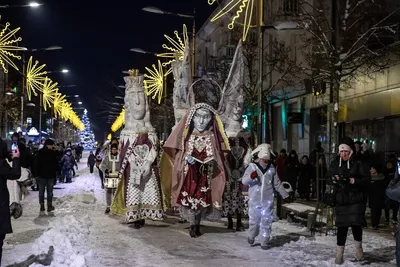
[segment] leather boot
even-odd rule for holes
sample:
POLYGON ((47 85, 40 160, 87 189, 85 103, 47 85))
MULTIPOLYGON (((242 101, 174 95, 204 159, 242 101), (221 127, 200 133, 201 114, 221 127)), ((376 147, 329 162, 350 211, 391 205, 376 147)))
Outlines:
POLYGON ((336 264, 340 265, 344 263, 344 258, 343 253, 344 255, 344 248, 346 247, 342 246, 337 246, 336 256, 335 260, 335 264, 336 264))
POLYGON ((362 242, 356 241, 355 240, 356 254, 356 260, 358 261, 362 261, 364 259, 364 255, 362 246, 362 242))
POLYGON ((56 209, 52 206, 52 202, 48 202, 47 205, 47 211, 50 212, 54 211, 56 209))
POLYGON ((40 212, 44 212, 45 211, 45 207, 44 203, 40 203, 40 212))
POLYGON ((196 225, 195 228, 195 232, 197 237, 201 236, 202 234, 200 230, 200 225, 196 225))
POLYGON ((242 224, 241 215, 242 214, 237 214, 237 220, 236 227, 236 231, 245 231, 244 225, 242 224))
POLYGON ((195 225, 191 225, 190 228, 189 234, 192 238, 196 238, 197 237, 196 232, 196 227, 195 225))
POLYGON ((228 217, 228 225, 227 229, 229 229, 233 230, 233 222, 232 215, 229 214, 228 217))

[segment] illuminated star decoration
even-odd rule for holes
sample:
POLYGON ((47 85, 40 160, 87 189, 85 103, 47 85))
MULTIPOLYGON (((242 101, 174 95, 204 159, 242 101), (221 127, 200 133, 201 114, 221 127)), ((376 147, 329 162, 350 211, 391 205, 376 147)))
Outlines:
POLYGON ((112 125, 111 128, 112 131, 115 132, 119 130, 125 123, 125 109, 123 109, 120 114, 116 119, 112 125))
POLYGON ((187 43, 188 37, 187 28, 185 24, 183 26, 183 41, 179 34, 177 30, 173 31, 176 38, 176 40, 168 35, 164 34, 164 37, 168 40, 170 44, 163 44, 162 47, 163 48, 170 52, 167 52, 156 55, 159 57, 167 58, 168 60, 167 61, 162 63, 164 67, 177 60, 183 61, 184 57, 185 45, 187 43))
POLYGON ((56 97, 54 98, 53 105, 54 114, 56 118, 59 118, 61 115, 61 110, 63 105, 66 101, 65 97, 67 96, 60 94, 62 93, 57 93, 56 97))
POLYGON ((45 112, 47 109, 47 107, 51 107, 58 94, 58 87, 57 89, 58 84, 57 82, 53 82, 50 78, 46 77, 44 81, 43 86, 41 90, 42 94, 42 104, 44 108, 45 112))
POLYGON ((22 56, 16 56, 15 51, 27 50, 26 49, 22 47, 18 47, 17 43, 23 39, 20 37, 17 38, 15 35, 20 29, 21 28, 17 28, 13 30, 9 30, 10 23, 7 22, 4 27, 0 33, 0 64, 3 69, 4 73, 8 73, 8 70, 6 66, 6 63, 14 68, 14 69, 19 70, 15 63, 12 60, 12 58, 20 60, 22 56))
POLYGON ((164 91, 164 81, 165 77, 169 75, 172 71, 171 67, 168 71, 164 72, 163 66, 160 60, 158 60, 158 69, 155 64, 152 65, 152 69, 147 67, 145 68, 148 72, 148 74, 144 74, 144 85, 145 91, 148 96, 152 94, 152 99, 155 99, 158 95, 158 104, 160 104, 164 91))
MULTIPOLYGON (((231 21, 228 25, 228 27, 231 31, 234 27, 236 22, 244 13, 243 26, 243 34, 242 38, 245 42, 251 25, 251 21, 253 16, 253 13, 255 6, 254 0, 231 0, 213 17, 211 18, 211 22, 215 22, 215 21, 232 12, 235 12, 231 19, 231 21)), ((208 4, 210 5, 214 4, 217 0, 208 0, 208 4)))
POLYGON ((43 69, 46 65, 45 64, 38 66, 39 62, 37 60, 33 65, 33 57, 31 56, 28 62, 26 69, 26 88, 28 99, 31 100, 31 98, 32 92, 36 97, 37 95, 36 90, 40 91, 43 86, 43 83, 45 79, 45 77, 44 76, 48 73, 45 71, 43 71, 43 69))

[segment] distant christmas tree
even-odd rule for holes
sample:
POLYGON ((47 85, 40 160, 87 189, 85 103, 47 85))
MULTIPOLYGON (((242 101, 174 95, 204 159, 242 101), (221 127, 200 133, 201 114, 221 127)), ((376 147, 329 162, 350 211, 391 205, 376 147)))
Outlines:
POLYGON ((81 144, 83 144, 84 149, 93 149, 96 147, 95 138, 93 131, 92 132, 90 121, 87 115, 87 111, 85 108, 82 118, 82 122, 84 123, 85 127, 85 129, 79 132, 80 140, 81 140, 81 144))

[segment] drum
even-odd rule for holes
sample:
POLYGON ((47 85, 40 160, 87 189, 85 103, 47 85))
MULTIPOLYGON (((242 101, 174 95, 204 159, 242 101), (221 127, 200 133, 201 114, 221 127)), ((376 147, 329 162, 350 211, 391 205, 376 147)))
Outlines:
POLYGON ((118 174, 119 173, 110 173, 105 177, 104 182, 104 186, 109 189, 116 189, 118 186, 119 181, 118 174))

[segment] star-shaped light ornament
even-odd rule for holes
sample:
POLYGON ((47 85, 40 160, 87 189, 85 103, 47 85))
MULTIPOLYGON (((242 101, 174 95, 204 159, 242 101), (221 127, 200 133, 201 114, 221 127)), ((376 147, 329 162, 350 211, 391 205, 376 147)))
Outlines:
MULTIPOLYGON (((245 42, 247 37, 250 27, 252 27, 251 22, 253 18, 253 14, 255 10, 255 0, 230 0, 226 5, 222 7, 220 11, 214 16, 211 18, 211 22, 214 22, 226 15, 231 16, 231 21, 228 25, 228 27, 231 31, 235 26, 235 24, 242 24, 243 28, 242 38, 245 42), (242 18, 244 19, 241 23, 237 22, 242 18), (233 13, 233 16, 230 14, 233 13)), ((208 0, 208 4, 210 5, 214 4, 217 0, 208 0)))
POLYGON ((3 69, 4 73, 8 73, 8 69, 6 63, 18 71, 19 69, 13 61, 13 59, 21 60, 21 56, 17 55, 16 52, 26 50, 26 48, 18 46, 18 42, 22 41, 22 37, 16 37, 16 33, 21 29, 19 27, 13 30, 9 29, 10 23, 7 22, 3 27, 0 33, 0 64, 3 69))
POLYGON ((40 91, 46 78, 45 76, 47 72, 43 70, 46 65, 45 64, 41 65, 40 66, 38 61, 33 62, 33 57, 31 56, 28 62, 26 69, 26 89, 27 95, 29 100, 31 100, 32 92, 36 97, 37 95, 36 90, 40 91))
POLYGON ((165 34, 164 33, 164 37, 169 41, 169 44, 164 44, 163 43, 162 48, 166 49, 168 52, 157 54, 158 58, 159 57, 167 58, 167 61, 162 63, 164 67, 171 64, 173 62, 177 60, 183 61, 184 57, 184 53, 187 40, 189 40, 186 26, 184 23, 183 28, 182 39, 180 36, 179 32, 176 30, 174 31, 175 39, 165 34))
POLYGON ((45 111, 47 111, 47 107, 51 107, 58 95, 58 87, 57 89, 58 84, 57 82, 53 82, 50 78, 46 77, 44 81, 43 86, 41 90, 42 96, 42 104, 43 106, 45 111))
POLYGON ((56 97, 54 98, 53 105, 54 114, 56 118, 59 118, 61 115, 63 104, 66 103, 66 96, 61 94, 62 93, 57 93, 56 97))
POLYGON ((155 64, 152 65, 152 69, 147 67, 145 68, 148 72, 148 74, 144 74, 144 85, 145 91, 148 96, 152 95, 152 99, 155 99, 157 96, 158 104, 160 104, 161 103, 162 97, 165 89, 164 85, 165 77, 166 77, 172 72, 172 68, 171 68, 167 71, 164 74, 164 69, 162 64, 160 60, 158 60, 158 66, 157 68, 155 64))
POLYGON ((112 125, 111 128, 112 132, 117 132, 125 123, 125 109, 123 109, 120 114, 116 119, 112 125))

